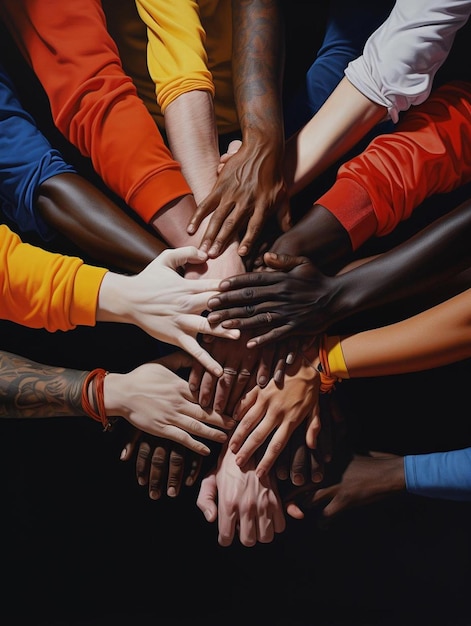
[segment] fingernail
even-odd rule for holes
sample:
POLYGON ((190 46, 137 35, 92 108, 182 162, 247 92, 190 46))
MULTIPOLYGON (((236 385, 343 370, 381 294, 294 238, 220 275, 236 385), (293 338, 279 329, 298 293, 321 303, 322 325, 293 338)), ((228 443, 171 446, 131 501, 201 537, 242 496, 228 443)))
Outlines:
POLYGON ((219 251, 219 246, 217 245, 213 245, 209 250, 208 254, 211 256, 217 255, 219 251))
POLYGON ((247 254, 248 250, 246 246, 241 246, 243 247, 240 247, 238 252, 240 256, 245 256, 247 254))
POLYGON ((146 483, 145 479, 142 477, 138 477, 138 483, 140 486, 144 486, 146 483))
POLYGON ((170 497, 176 497, 177 493, 176 494, 176 489, 173 487, 169 487, 167 491, 167 495, 170 497))
POLYGON ((298 486, 300 486, 304 484, 304 478, 302 474, 298 473, 297 473, 293 475, 293 483, 298 486))
POLYGON ((294 360, 294 356, 293 353, 290 353, 287 355, 286 362, 288 365, 292 364, 294 360))
POLYGON ((193 224, 189 224, 187 228, 187 232, 190 234, 194 234, 195 230, 195 225, 193 224))
POLYGON ((258 384, 260 387, 264 387, 267 383, 267 377, 263 376, 260 376, 258 380, 258 384))

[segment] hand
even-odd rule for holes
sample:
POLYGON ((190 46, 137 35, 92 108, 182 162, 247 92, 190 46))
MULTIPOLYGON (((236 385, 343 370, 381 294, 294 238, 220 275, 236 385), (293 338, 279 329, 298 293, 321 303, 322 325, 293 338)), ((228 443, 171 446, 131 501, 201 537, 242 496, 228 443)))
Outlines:
POLYGON ((246 394, 234 411, 233 416, 239 423, 229 441, 229 448, 236 456, 236 463, 242 467, 251 459, 256 450, 272 435, 264 453, 256 468, 256 475, 260 478, 268 473, 295 430, 308 416, 312 420, 314 411, 318 404, 320 382, 318 373, 305 358, 302 353, 298 353, 293 364, 286 368, 283 386, 278 386, 273 378, 264 389, 256 386, 246 394))
POLYGON ((235 457, 231 451, 224 447, 219 456, 217 467, 203 479, 197 499, 197 505, 209 523, 218 519, 218 541, 221 546, 230 546, 238 529, 240 542, 247 547, 254 546, 256 542, 267 543, 273 541, 275 534, 285 531, 286 523, 275 481, 270 474, 259 481, 255 474, 255 460, 242 469, 235 464, 235 457))
MULTIPOLYGON (((340 482, 330 486, 319 488, 309 498, 305 498, 305 506, 314 506, 327 503, 322 512, 324 517, 330 518, 348 509, 375 502, 389 495, 405 490, 405 478, 403 457, 388 453, 370 452, 370 456, 355 455, 344 472, 340 482)), ((287 514, 299 518, 301 509, 296 505, 292 503, 287 506, 287 514)))
POLYGON ((225 341, 216 339, 211 342, 208 347, 213 355, 223 366, 223 375, 217 379, 210 372, 206 371, 196 362, 193 367, 189 377, 189 384, 192 391, 199 394, 198 398, 202 407, 208 407, 212 406, 215 411, 221 413, 231 414, 236 404, 245 392, 247 390, 254 386, 259 356, 259 351, 247 349, 246 344, 247 338, 243 338, 229 344, 225 341))
POLYGON ((141 272, 134 276, 126 276, 109 272, 104 276, 100 290, 97 315, 97 321, 114 321, 134 324, 158 340, 178 346, 196 358, 216 376, 222 375, 222 368, 203 348, 197 340, 198 333, 233 339, 239 337, 239 331, 234 332, 219 326, 213 326, 200 314, 205 310, 208 298, 218 292, 219 280, 213 279, 190 280, 181 276, 176 269, 188 263, 204 263, 208 256, 198 251, 195 247, 190 246, 173 250, 165 250, 141 272))
POLYGON ((133 436, 123 449, 120 457, 122 461, 130 460, 137 445, 136 464, 135 468, 137 480, 140 486, 148 486, 149 497, 153 500, 160 499, 163 492, 170 497, 178 497, 182 485, 190 487, 194 485, 200 473, 203 457, 165 439, 150 437, 136 429, 133 436))
POLYGON ((220 429, 230 430, 234 425, 234 421, 228 417, 223 416, 213 410, 205 410, 199 404, 195 395, 190 392, 187 381, 175 373, 178 369, 190 367, 194 360, 183 352, 174 352, 154 362, 144 364, 127 374, 110 373, 105 377, 104 386, 105 408, 108 416, 120 415, 138 429, 152 435, 167 438, 201 455, 208 455, 210 451, 209 447, 191 435, 224 444, 228 436, 220 429))
POLYGON ((221 324, 227 328, 238 328, 242 331, 251 331, 261 327, 266 334, 251 337, 247 347, 261 345, 299 331, 304 327, 308 327, 310 333, 317 334, 327 328, 333 322, 329 308, 329 299, 333 291, 335 279, 326 276, 316 269, 306 257, 291 257, 266 253, 263 259, 270 271, 263 272, 255 271, 223 280, 220 284, 221 293, 211 298, 206 305, 209 310, 208 321, 213 324, 221 324))
POLYGON ((248 254, 260 234, 265 223, 269 217, 280 212, 279 220, 284 220, 288 205, 285 201, 287 196, 286 187, 283 176, 282 156, 270 146, 250 146, 238 143, 237 149, 233 146, 219 169, 218 179, 212 191, 198 207, 188 226, 188 233, 193 234, 207 215, 212 215, 200 246, 211 257, 215 257, 223 250, 225 245, 245 226, 245 231, 239 247, 239 253, 242 257, 248 254))

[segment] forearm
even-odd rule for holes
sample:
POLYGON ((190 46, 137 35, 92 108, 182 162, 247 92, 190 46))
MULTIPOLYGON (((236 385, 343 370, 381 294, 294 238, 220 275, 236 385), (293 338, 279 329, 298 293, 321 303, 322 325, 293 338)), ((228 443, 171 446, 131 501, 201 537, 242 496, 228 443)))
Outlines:
MULTIPOLYGON (((166 209, 159 211, 154 218, 153 226, 172 247, 178 247, 190 245, 194 245, 198 247, 207 225, 209 217, 204 220, 193 236, 188 234, 184 225, 188 223, 195 208, 194 196, 186 196, 176 203, 174 203, 166 209)), ((233 275, 242 273, 244 269, 243 263, 237 252, 237 242, 231 242, 220 256, 214 259, 208 259, 207 263, 202 267, 195 268, 195 273, 187 274, 188 278, 201 276, 223 278, 233 275)))
POLYGON ((213 96, 207 91, 191 91, 182 94, 165 108, 165 126, 170 147, 173 157, 181 164, 182 172, 191 188, 196 202, 201 202, 209 193, 217 180, 217 169, 219 162, 219 153, 217 129, 214 114, 213 96))
POLYGON ((285 233, 281 235, 271 247, 273 252, 295 256, 306 256, 320 269, 327 273, 338 270, 351 259, 352 251, 351 241, 348 233, 334 215, 324 207, 316 204, 310 210, 301 220, 285 233))
POLYGON ((449 364, 471 356, 471 320, 469 314, 471 302, 471 289, 460 294, 423 312, 394 324, 342 338, 341 347, 350 379, 354 377, 391 375, 424 370, 449 364))
POLYGON ((81 399, 82 388, 88 372, 40 364, 23 357, 12 354, 4 351, 0 351, 0 417, 7 418, 41 418, 86 415, 82 408, 81 399))
POLYGON ((456 287, 455 293, 470 286, 469 273, 464 271, 471 266, 471 252, 469 248, 469 239, 471 235, 471 202, 467 201, 451 212, 438 219, 404 242, 389 251, 358 267, 337 277, 338 282, 335 309, 353 314, 373 307, 382 306, 394 301, 407 300, 412 303, 429 294, 436 298, 442 287, 444 293, 453 288, 452 280, 456 287))
POLYGON ((97 261, 106 265, 116 267, 131 273, 138 273, 163 250, 168 246, 131 218, 125 212, 85 179, 75 174, 62 174, 48 179, 39 187, 37 201, 38 210, 45 221, 97 261))
POLYGON ((353 86, 345 77, 330 96, 321 108, 307 124, 287 141, 285 152, 285 178, 291 197, 297 193, 346 153, 378 123, 384 119, 387 114, 386 108, 371 101, 353 86))
POLYGON ((233 18, 233 59, 234 93, 242 134, 243 142, 253 146, 255 150, 261 149, 262 145, 274 147, 282 153, 284 140, 282 105, 282 87, 284 56, 284 36, 278 0, 261 1, 261 0, 232 1, 233 18))

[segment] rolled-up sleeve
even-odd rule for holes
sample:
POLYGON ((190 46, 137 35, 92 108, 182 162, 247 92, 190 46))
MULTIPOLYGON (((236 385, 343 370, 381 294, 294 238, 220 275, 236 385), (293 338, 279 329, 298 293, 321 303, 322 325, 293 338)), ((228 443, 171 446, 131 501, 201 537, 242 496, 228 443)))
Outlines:
POLYGON ((397 0, 396 4, 385 22, 370 36, 365 45, 363 54, 348 65, 345 71, 346 78, 362 93, 372 101, 387 108, 389 115, 393 122, 397 122, 400 112, 425 101, 430 93, 435 75, 448 56, 457 31, 466 23, 471 12, 471 2, 467 0, 397 0))

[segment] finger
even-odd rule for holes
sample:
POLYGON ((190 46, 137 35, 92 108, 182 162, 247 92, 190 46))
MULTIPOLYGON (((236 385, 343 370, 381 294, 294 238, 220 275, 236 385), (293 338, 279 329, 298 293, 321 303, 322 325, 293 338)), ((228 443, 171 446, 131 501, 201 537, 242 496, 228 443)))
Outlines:
POLYGON ((236 407, 248 391, 253 388, 256 383, 255 379, 254 372, 250 371, 245 368, 242 368, 237 375, 237 379, 234 384, 226 406, 226 412, 229 416, 234 413, 236 407))
POLYGON ((183 448, 175 444, 171 449, 169 458, 167 484, 167 495, 170 497, 175 497, 179 494, 183 479, 185 460, 185 453, 183 448))
MULTIPOLYGON (((266 413, 266 407, 256 403, 247 411, 238 424, 230 439, 229 448, 234 454, 237 450, 237 455, 239 456, 241 452, 241 446, 247 444, 246 440, 252 432, 263 419, 266 413)), ((249 455, 245 451, 244 458, 244 465, 250 455, 249 455)), ((256 435, 252 440, 254 443, 257 439, 256 435)), ((251 447, 248 443, 245 450, 251 447)), ((259 434, 261 437, 261 430, 259 434)))
MULTIPOLYGON (((284 428, 281 425, 276 431, 269 442, 265 451, 256 468, 256 476, 260 479, 267 475, 274 465, 279 456, 288 443, 291 434, 288 428, 284 428)), ((243 450, 239 453, 243 455, 243 450)))
POLYGON ((138 450, 136 458, 136 475, 137 481, 139 485, 144 486, 148 484, 148 476, 150 463, 151 449, 150 444, 146 441, 141 441, 139 444, 138 450))
POLYGON ((189 487, 193 486, 198 478, 202 467, 203 460, 203 456, 195 453, 189 453, 189 461, 187 458, 187 467, 185 468, 187 471, 187 475, 185 479, 185 486, 189 487))
POLYGON ((290 458, 290 450, 287 445, 281 452, 276 461, 275 466, 275 474, 277 479, 281 481, 285 481, 289 478, 290 458))
POLYGON ((311 414, 308 419, 306 425, 306 444, 311 450, 316 448, 317 444, 317 440, 321 429, 321 423, 320 416, 319 405, 320 404, 316 403, 311 414))
POLYGON ((306 257, 298 256, 293 256, 285 254, 279 254, 272 252, 266 252, 264 255, 264 261, 267 266, 268 267, 275 270, 280 270, 284 272, 289 271, 298 266, 304 263, 309 262, 306 257))
POLYGON ((172 249, 170 248, 165 250, 159 255, 158 259, 161 264, 175 270, 180 267, 182 267, 188 263, 196 264, 204 262, 208 259, 207 254, 200 250, 195 246, 183 246, 181 247, 172 249))
POLYGON ((244 256, 248 255, 251 251, 255 241, 257 240, 261 232, 264 220, 264 217, 261 211, 259 215, 256 210, 250 218, 247 225, 246 231, 239 246, 238 252, 240 256, 244 256))
POLYGON ((238 376, 238 370, 226 365, 223 369, 223 375, 217 380, 214 397, 214 410, 222 413, 225 411, 228 400, 233 388, 236 383, 238 376))
POLYGON ((175 351, 165 355, 157 359, 156 362, 170 370, 175 372, 181 369, 191 367, 194 363, 192 358, 187 352, 180 350, 175 350, 175 351))
POLYGON ((219 527, 218 541, 219 545, 226 547, 232 544, 235 534, 236 523, 238 522, 238 516, 235 510, 229 511, 219 505, 218 514, 218 529, 219 527))
POLYGON ((189 235, 195 234, 205 217, 214 211, 214 210, 218 205, 220 200, 220 196, 219 192, 215 193, 211 193, 206 197, 204 201, 199 204, 196 208, 187 226, 187 231, 189 235))
POLYGON ((218 511, 216 503, 217 491, 216 478, 214 474, 210 474, 202 480, 198 496, 196 502, 197 507, 201 510, 205 518, 209 522, 213 522, 217 519, 218 511))
POLYGON ((210 372, 206 371, 203 375, 200 387, 199 394, 199 403, 203 408, 207 409, 213 406, 214 395, 216 388, 218 377, 216 377, 210 372))
POLYGON ((142 432, 137 429, 133 429, 131 440, 127 442, 121 452, 120 456, 120 460, 124 461, 128 461, 132 456, 135 449, 137 443, 142 435, 142 432))
POLYGON ((301 520, 304 518, 304 512, 300 509, 296 503, 292 502, 288 502, 286 505, 286 511, 288 515, 294 519, 301 520))
POLYGON ((200 387, 202 378, 205 370, 202 365, 199 361, 193 361, 193 365, 189 375, 188 382, 190 390, 197 398, 200 387))
POLYGON ((219 363, 205 350, 201 346, 196 340, 188 335, 183 335, 181 343, 181 347, 188 352, 208 371, 217 378, 222 375, 223 371, 222 365, 219 363))
POLYGON ((260 388, 264 388, 268 384, 270 380, 272 375, 273 365, 274 357, 275 359, 276 348, 275 344, 268 344, 262 347, 257 373, 257 383, 260 388))
POLYGON ((164 445, 157 445, 152 453, 149 480, 149 497, 154 500, 158 499, 162 496, 163 486, 166 482, 167 468, 167 463, 169 451, 168 450, 169 444, 165 443, 164 445))
POLYGON ((241 516, 239 526, 239 539, 242 545, 246 547, 253 547, 257 542, 257 535, 258 515, 252 510, 250 515, 245 513, 241 516))

